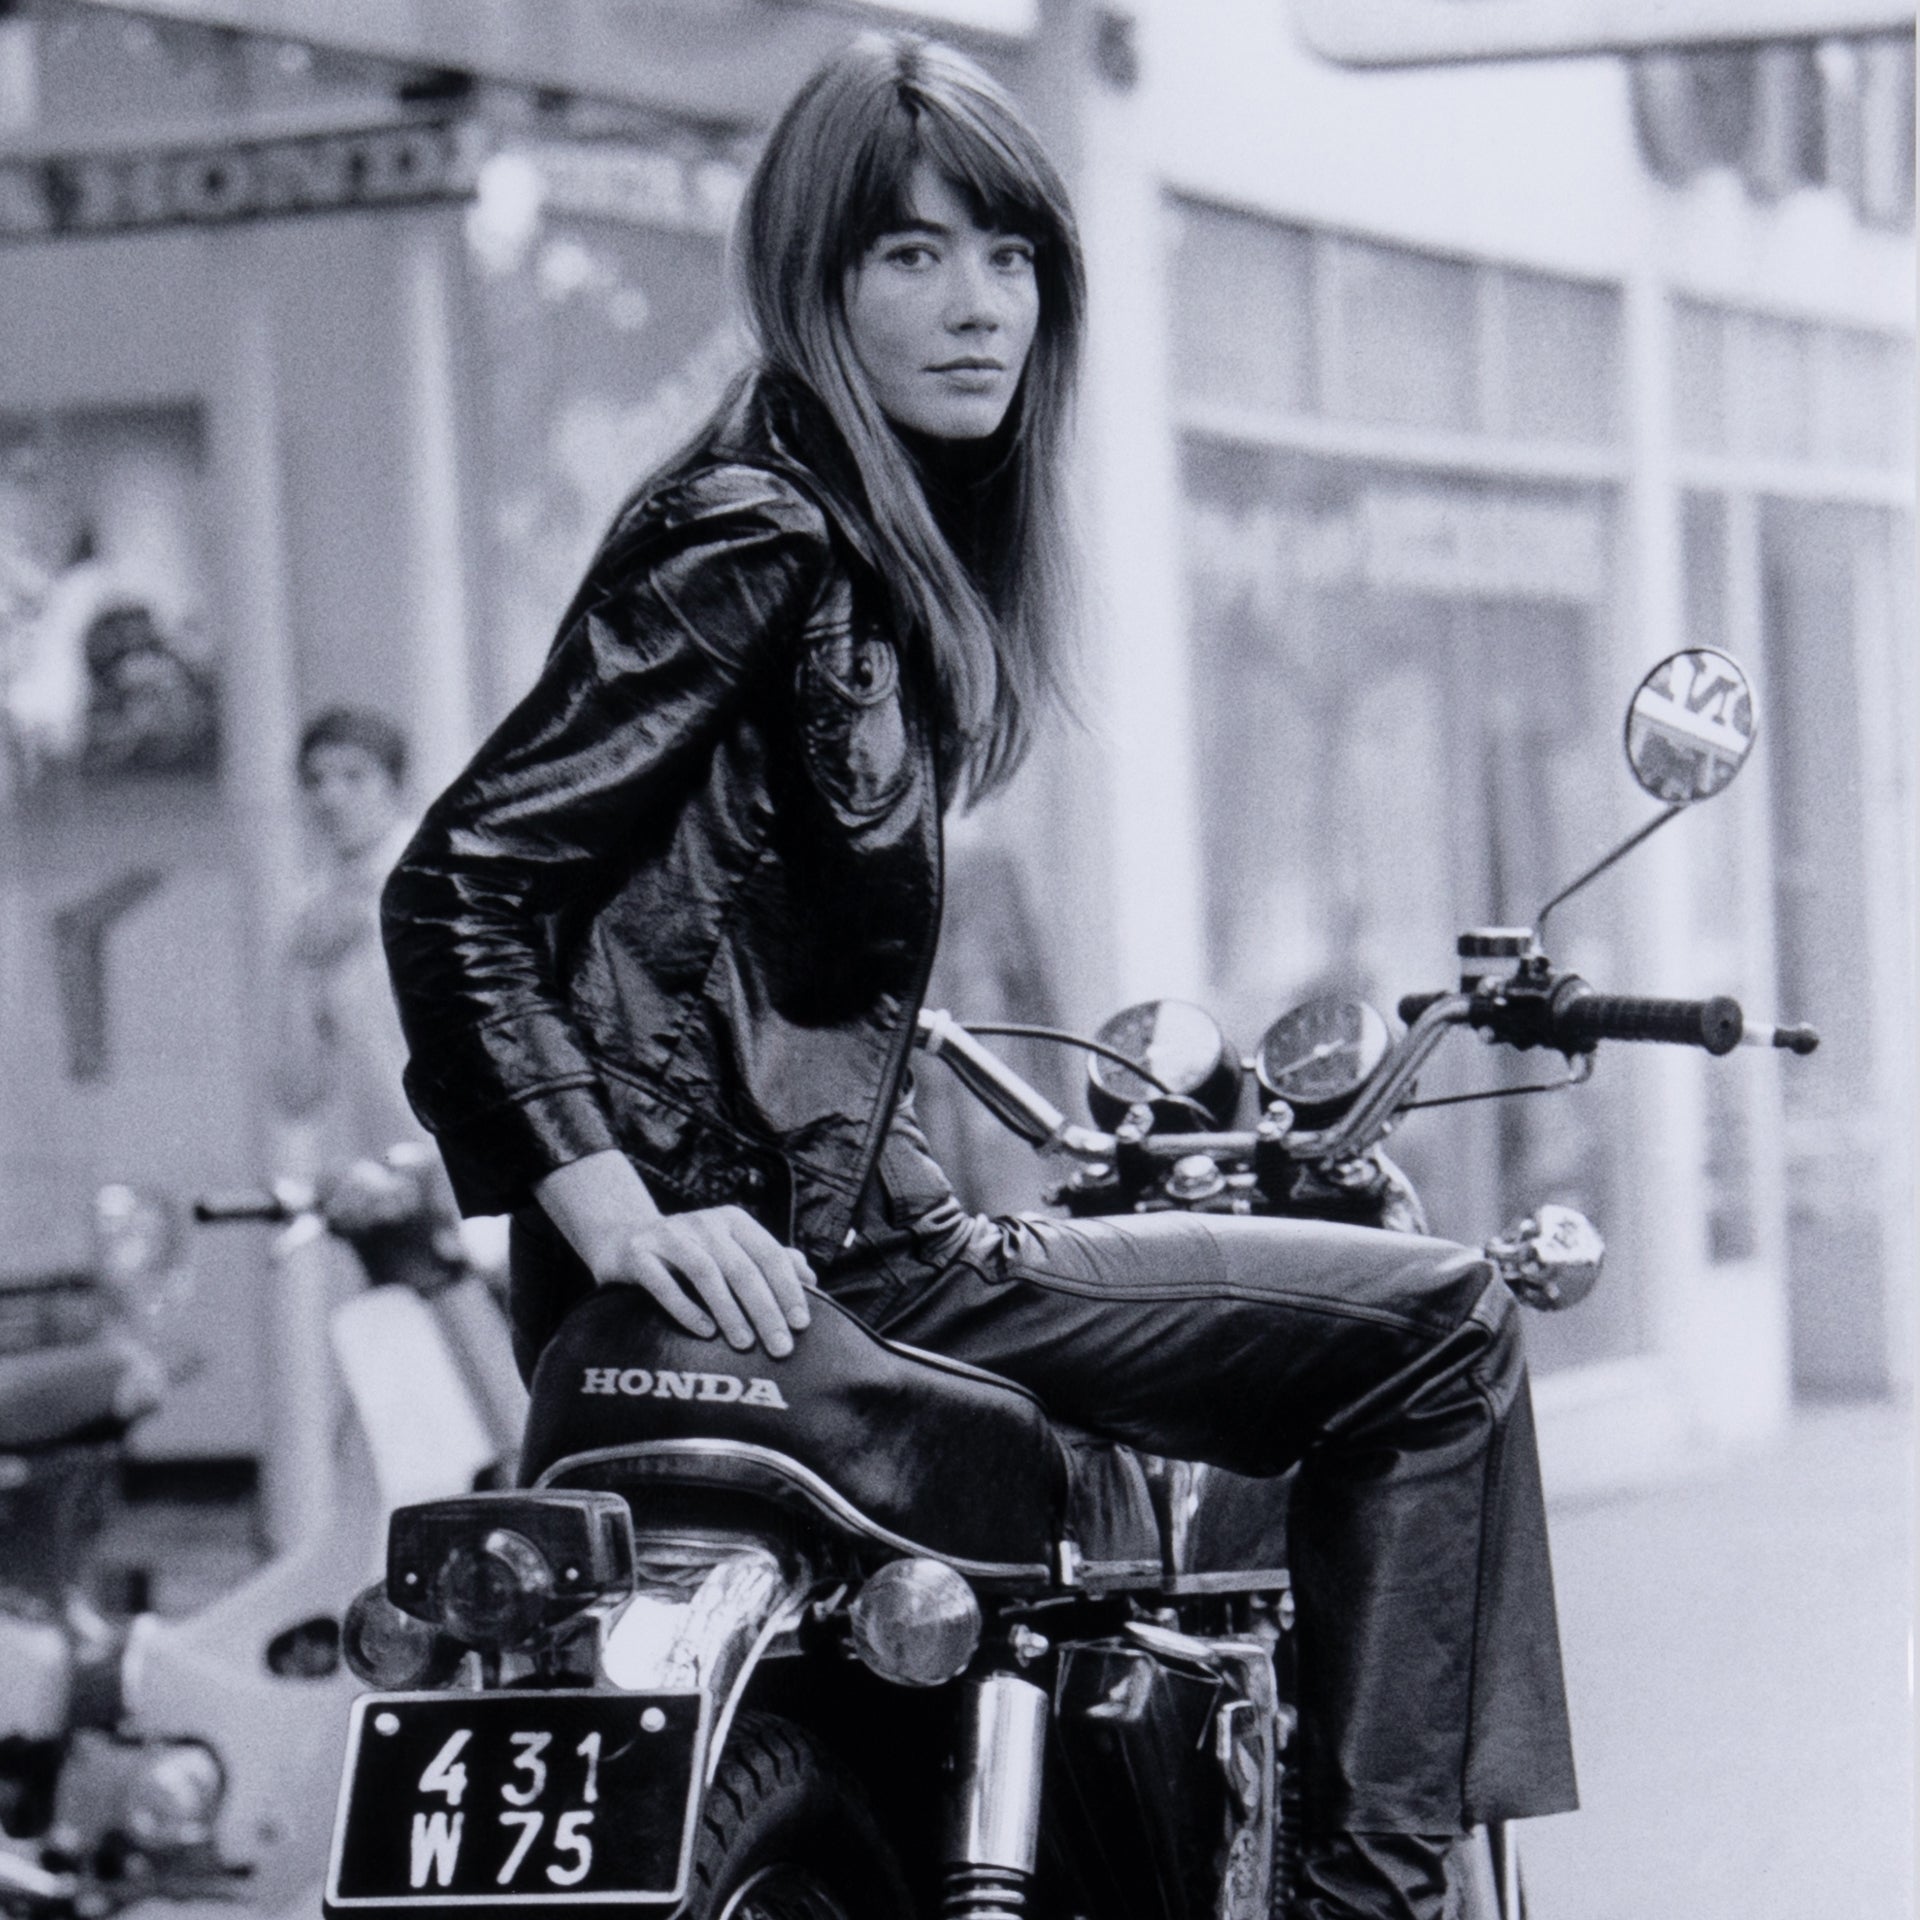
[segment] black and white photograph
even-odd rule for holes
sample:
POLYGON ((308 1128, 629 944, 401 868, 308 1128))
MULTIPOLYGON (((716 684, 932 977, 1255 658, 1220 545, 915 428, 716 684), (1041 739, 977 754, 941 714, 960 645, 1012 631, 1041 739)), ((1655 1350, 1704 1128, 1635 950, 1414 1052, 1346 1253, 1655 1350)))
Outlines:
POLYGON ((1911 1920, 1916 1910, 1916 1294, 1920 1292, 1920 575, 1916 575, 1916 27, 1911 0, 0 0, 0 1920, 1911 1920))

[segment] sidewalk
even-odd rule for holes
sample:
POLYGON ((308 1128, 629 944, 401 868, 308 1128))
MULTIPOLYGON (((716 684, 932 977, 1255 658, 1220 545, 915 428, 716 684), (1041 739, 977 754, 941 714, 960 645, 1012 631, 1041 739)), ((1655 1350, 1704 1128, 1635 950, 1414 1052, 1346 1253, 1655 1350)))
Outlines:
POLYGON ((1776 1447, 1663 1489, 1553 1510, 1552 1538, 1583 1810, 1519 1829, 1531 1920, 1911 1920, 1914 1914, 1915 1722, 1910 1692, 1913 1496, 1907 1410, 1873 1406, 1802 1412, 1776 1447))

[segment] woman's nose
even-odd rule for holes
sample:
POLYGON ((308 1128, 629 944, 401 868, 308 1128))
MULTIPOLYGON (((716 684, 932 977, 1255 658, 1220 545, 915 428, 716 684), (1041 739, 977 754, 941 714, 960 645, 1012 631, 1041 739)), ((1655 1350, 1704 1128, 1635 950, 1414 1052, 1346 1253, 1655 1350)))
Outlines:
POLYGON ((985 257, 975 258, 966 250, 961 250, 954 261, 947 305, 947 325, 955 331, 978 331, 996 329, 1002 323, 1004 292, 985 257))

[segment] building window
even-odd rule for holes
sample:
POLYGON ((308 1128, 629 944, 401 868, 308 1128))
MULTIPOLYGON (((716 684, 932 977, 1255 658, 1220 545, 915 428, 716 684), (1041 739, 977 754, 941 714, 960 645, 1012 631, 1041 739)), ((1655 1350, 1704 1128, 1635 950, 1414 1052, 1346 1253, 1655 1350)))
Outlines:
POLYGON ((1512 269, 1482 269, 1483 276, 1502 296, 1501 364, 1506 376, 1498 396, 1506 400, 1506 416, 1488 424, 1523 440, 1591 446, 1613 445, 1621 436, 1621 300, 1616 288, 1512 269))
POLYGON ((1676 302, 1674 318, 1676 433, 1683 451, 1706 455, 1893 472, 1911 465, 1913 443, 1912 354, 1910 343, 1898 335, 1783 318, 1684 298, 1676 302))
POLYGON ((1336 236, 1325 243, 1322 256, 1329 284, 1329 342, 1322 393, 1323 409, 1333 416, 1387 425, 1467 431, 1480 424, 1475 339, 1474 270, 1465 263, 1336 236))
MULTIPOLYGON (((1389 1010, 1400 994, 1448 984, 1462 926, 1527 921, 1612 832, 1632 792, 1618 775, 1614 692, 1597 672, 1616 589, 1614 488, 1622 436, 1622 303, 1618 288, 1308 229, 1185 200, 1174 203, 1174 383, 1184 434, 1183 478, 1211 1002, 1244 1047, 1286 1006, 1319 990, 1357 991, 1389 1010)), ((1438 1229, 1470 1238, 1548 1198, 1608 1214, 1622 1096, 1605 1082, 1569 1100, 1518 1100, 1411 1118, 1392 1143, 1427 1197, 1438 1229)), ((1535 1339, 1547 1366, 1637 1350, 1643 1336, 1635 1290, 1623 1286, 1535 1339)), ((1616 979, 1615 916, 1573 902, 1555 928, 1558 957, 1595 979, 1616 979)), ((1436 1060, 1423 1093, 1539 1079, 1538 1062, 1462 1045, 1436 1060)))
POLYGON ((1318 377, 1314 366, 1312 238, 1305 230, 1205 206, 1182 205, 1177 218, 1173 284, 1180 292, 1173 311, 1177 391, 1191 399, 1249 405, 1291 415, 1317 411, 1318 377))
POLYGON ((1196 202, 1175 202, 1174 380, 1180 397, 1203 406, 1441 434, 1482 435, 1550 446, 1607 448, 1621 439, 1620 294, 1611 286, 1471 261, 1296 226, 1196 202))
MULTIPOLYGON (((1713 811, 1694 838, 1693 948, 1701 985, 1822 1030, 1820 1052, 1778 1073, 1784 1123, 1785 1250, 1795 1381, 1809 1392, 1883 1390, 1890 1379, 1886 1331, 1911 1265, 1910 1190, 1895 1144, 1911 1137, 1911 1091, 1882 1062, 1912 1057, 1912 944, 1898 903, 1912 897, 1912 347, 1903 337, 1682 299, 1674 307, 1675 429, 1687 481, 1681 533, 1689 633, 1743 657, 1759 674, 1767 718, 1756 769, 1771 798, 1766 875, 1732 876, 1760 850, 1742 844, 1737 811, 1713 811), (1742 934, 1743 908, 1759 885, 1770 892, 1772 968, 1742 934)), ((1753 1066, 1746 1087, 1726 1071, 1709 1076, 1704 1139, 1710 1256, 1734 1264, 1761 1252, 1762 1171, 1753 1066)))

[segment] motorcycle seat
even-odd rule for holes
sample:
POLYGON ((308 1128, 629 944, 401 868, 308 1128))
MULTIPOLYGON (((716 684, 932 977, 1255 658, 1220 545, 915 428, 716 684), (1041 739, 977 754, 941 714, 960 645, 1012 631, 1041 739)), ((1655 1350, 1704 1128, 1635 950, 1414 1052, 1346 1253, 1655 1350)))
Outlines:
POLYGON ((1066 1570, 1090 1587, 1151 1582, 1162 1565, 1161 1539, 1142 1465, 1127 1449, 1056 1426, 1030 1391, 987 1371, 885 1340, 824 1295, 813 1298, 811 1325, 785 1360, 691 1337, 672 1324, 637 1288, 597 1291, 568 1315, 541 1356, 533 1378, 520 1473, 529 1484, 609 1488, 651 1511, 715 1511, 714 1501, 739 1498, 803 1511, 860 1552, 915 1553, 949 1561, 981 1585, 1050 1585, 1066 1570))
POLYGON ((152 1362, 129 1342, 111 1335, 74 1343, 0 1355, 0 1451, 26 1451, 115 1436, 155 1404, 152 1362))

